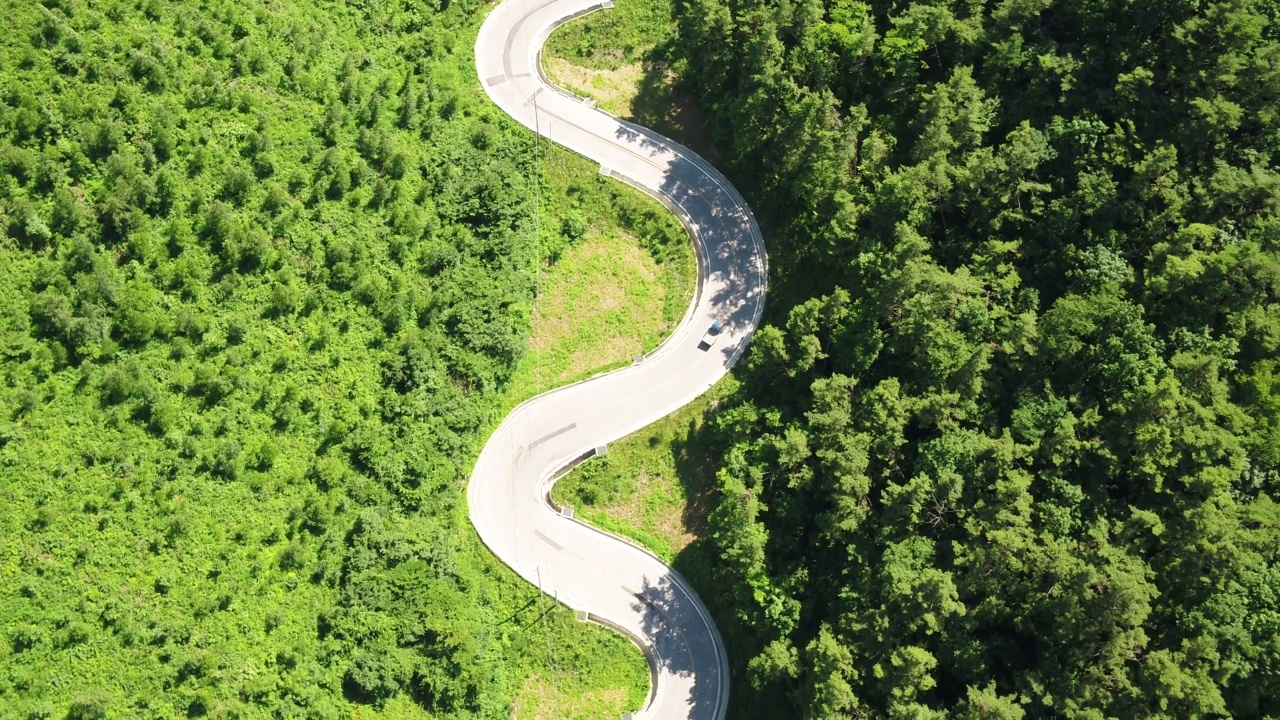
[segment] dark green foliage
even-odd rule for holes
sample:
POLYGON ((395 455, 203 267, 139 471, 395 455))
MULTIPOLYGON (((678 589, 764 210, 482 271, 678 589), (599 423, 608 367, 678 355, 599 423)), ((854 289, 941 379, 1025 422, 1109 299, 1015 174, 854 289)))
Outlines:
POLYGON ((1273 3, 1258 0, 1142 4, 1080 1, 864 3, 686 0, 675 7, 681 31, 667 51, 708 114, 708 130, 770 232, 772 314, 748 353, 744 391, 718 414, 721 500, 709 523, 724 575, 714 582, 747 681, 735 684, 737 717, 963 716, 1273 716, 1280 712, 1280 547, 1277 354, 1280 350, 1280 111, 1280 28, 1273 3))

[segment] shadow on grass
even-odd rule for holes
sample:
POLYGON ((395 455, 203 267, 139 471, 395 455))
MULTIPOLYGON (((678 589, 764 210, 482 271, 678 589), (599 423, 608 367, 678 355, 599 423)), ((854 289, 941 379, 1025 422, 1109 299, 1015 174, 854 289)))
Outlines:
POLYGON ((657 46, 642 59, 643 73, 637 93, 631 103, 629 120, 649 128, 694 150, 714 164, 719 164, 720 154, 706 131, 704 117, 691 92, 683 88, 668 59, 672 56, 673 50, 670 41, 657 46))

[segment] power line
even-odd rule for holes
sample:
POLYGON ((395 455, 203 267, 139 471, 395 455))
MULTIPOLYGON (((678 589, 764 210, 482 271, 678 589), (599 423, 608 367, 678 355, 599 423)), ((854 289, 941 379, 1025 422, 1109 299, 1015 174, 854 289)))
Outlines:
POLYGON ((540 124, 537 99, 538 92, 534 92, 532 99, 535 117, 534 140, 534 177, 535 199, 535 297, 540 296, 540 266, 541 262, 540 247, 540 216, 541 212, 540 189, 541 156, 540 145, 540 124))
MULTIPOLYGON (((534 206, 534 257, 535 295, 533 305, 533 317, 535 329, 540 318, 539 303, 541 293, 540 288, 540 269, 541 263, 540 240, 541 210, 540 187, 541 160, 540 145, 540 125, 537 100, 538 90, 532 96, 535 119, 533 146, 534 150, 533 154, 534 206)), ((539 394, 541 390, 541 363, 535 351, 534 355, 535 373, 535 394, 539 394)))

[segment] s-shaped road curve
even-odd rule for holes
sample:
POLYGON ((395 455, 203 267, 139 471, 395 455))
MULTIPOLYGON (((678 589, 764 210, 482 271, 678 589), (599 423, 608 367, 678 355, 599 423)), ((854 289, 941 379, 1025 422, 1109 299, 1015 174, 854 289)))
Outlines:
POLYGON ((698 292, 677 330, 657 349, 632 366, 538 396, 516 408, 487 441, 474 468, 467 494, 471 520, 482 540, 500 560, 559 601, 633 638, 644 650, 652 671, 651 694, 636 718, 723 720, 730 688, 724 643, 702 603, 684 579, 647 551, 558 514, 546 499, 553 480, 600 447, 631 433, 687 404, 718 381, 738 358, 759 321, 765 299, 766 261, 761 233, 743 198, 719 172, 695 153, 647 129, 614 118, 551 86, 541 72, 540 49, 554 27, 603 6, 601 0, 504 0, 490 13, 480 30, 475 48, 479 79, 490 98, 518 122, 601 165, 602 171, 661 200, 680 217, 693 239, 698 257, 698 292), (701 336, 714 319, 722 320, 725 329, 710 348, 699 347, 701 336))

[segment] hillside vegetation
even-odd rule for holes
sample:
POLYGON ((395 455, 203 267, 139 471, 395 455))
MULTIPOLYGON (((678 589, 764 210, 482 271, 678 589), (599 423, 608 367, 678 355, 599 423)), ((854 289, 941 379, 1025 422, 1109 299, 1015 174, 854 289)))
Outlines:
MULTIPOLYGON (((0 50, 0 569, 0 717, 220 717, 599 717, 637 708, 647 688, 645 661, 628 641, 581 624, 496 563, 467 524, 463 487, 479 444, 505 408, 537 389, 592 370, 569 353, 608 363, 655 341, 687 286, 691 256, 680 226, 657 204, 555 154, 536 167, 531 135, 511 125, 482 95, 470 65, 478 4, 229 2, 43 0, 9 5, 0 50), (545 380, 525 353, 535 309, 535 267, 548 268, 553 298, 573 297, 572 281, 557 279, 555 259, 568 257, 589 283, 613 276, 611 267, 581 262, 597 236, 672 291, 644 289, 650 317, 603 335, 623 353, 593 352, 589 336, 565 350, 554 332, 535 350, 550 358, 545 380)), ((630 280, 613 285, 627 299, 630 280)))
MULTIPOLYGON (((738 668, 733 717, 1259 717, 1280 715, 1280 230, 1280 18, 1268 0, 1133 3, 1119 0, 851 2, 844 0, 677 0, 671 12, 679 30, 653 21, 633 113, 659 113, 643 104, 663 71, 677 72, 679 90, 696 95, 714 151, 764 223, 771 256, 770 310, 740 372, 741 388, 676 442, 676 452, 714 460, 718 497, 699 542, 678 559, 714 608, 738 668)), ((564 58, 603 71, 638 54, 634 28, 600 14, 558 45, 564 58)), ((669 464, 665 447, 639 469, 640 474, 669 464)))

